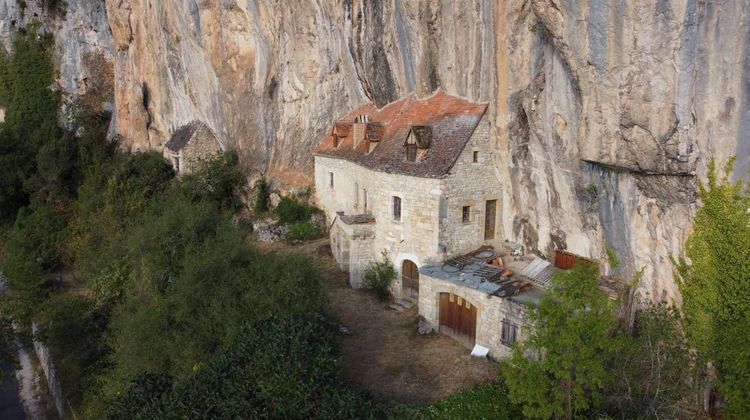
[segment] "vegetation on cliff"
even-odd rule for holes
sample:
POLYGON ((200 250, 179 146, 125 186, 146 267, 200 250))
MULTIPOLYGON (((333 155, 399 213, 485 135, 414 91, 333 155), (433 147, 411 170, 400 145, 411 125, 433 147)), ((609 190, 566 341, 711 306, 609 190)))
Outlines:
MULTIPOLYGON (((690 262, 681 259, 678 264, 680 277, 678 281, 684 302, 685 325, 691 345, 695 347, 704 359, 711 363, 709 370, 715 369, 718 380, 717 385, 721 395, 727 400, 730 411, 739 416, 750 412, 750 325, 750 193, 742 181, 733 183, 727 178, 718 178, 712 161, 707 185, 700 185, 700 194, 702 205, 696 216, 693 233, 686 244, 686 255, 690 262)), ((728 174, 732 172, 732 161, 723 171, 728 174)))

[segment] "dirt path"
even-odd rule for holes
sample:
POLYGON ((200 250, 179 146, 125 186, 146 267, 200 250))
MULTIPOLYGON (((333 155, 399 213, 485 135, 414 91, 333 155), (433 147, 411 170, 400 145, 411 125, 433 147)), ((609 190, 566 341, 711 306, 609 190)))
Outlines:
MULTIPOLYGON (((420 404, 428 403, 492 380, 499 376, 498 364, 489 360, 470 357, 468 350, 446 336, 435 334, 424 336, 417 334, 418 312, 416 306, 401 313, 389 308, 389 303, 379 302, 369 294, 349 287, 346 274, 339 271, 332 259, 316 249, 315 256, 323 268, 331 307, 341 322, 352 333, 343 337, 341 351, 346 380, 355 387, 367 391, 378 399, 420 404)), ((312 245, 305 250, 311 251, 312 245)))

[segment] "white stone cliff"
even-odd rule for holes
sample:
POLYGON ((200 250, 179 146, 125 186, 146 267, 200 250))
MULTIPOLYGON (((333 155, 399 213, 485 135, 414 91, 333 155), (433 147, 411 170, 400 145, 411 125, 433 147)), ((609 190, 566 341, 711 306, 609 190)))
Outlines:
MULTIPOLYGON (((525 243, 531 251, 549 254, 556 246, 606 262, 606 246, 614 250, 622 263, 615 274, 626 278, 645 267, 641 290, 651 298, 678 297, 669 257, 681 253, 697 207, 696 182, 705 178, 708 163, 713 157, 721 167, 732 154, 738 156, 735 174, 744 174, 750 167, 750 31, 750 0, 463 0, 459 1, 355 0, 105 0, 114 60, 115 130, 132 149, 159 149, 174 129, 197 118, 210 126, 225 146, 237 150, 247 168, 269 174, 290 185, 312 184, 312 150, 334 119, 368 100, 382 105, 413 91, 425 96, 438 88, 472 100, 489 102, 500 177, 504 180, 504 237, 525 243)), ((68 0, 69 10, 61 25, 68 30, 57 35, 59 49, 63 44, 62 79, 70 90, 82 70, 69 55, 91 41, 85 28, 101 28, 100 0, 68 0)), ((0 1, 0 34, 7 34, 13 0, 0 1)), ((107 45, 104 29, 97 29, 96 44, 107 45)))

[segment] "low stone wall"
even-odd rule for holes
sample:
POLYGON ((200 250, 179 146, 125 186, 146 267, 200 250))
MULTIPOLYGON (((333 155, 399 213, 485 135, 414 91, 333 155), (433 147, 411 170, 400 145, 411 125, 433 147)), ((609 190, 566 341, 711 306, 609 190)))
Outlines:
MULTIPOLYGON (((66 419, 66 414, 63 395, 61 385, 56 370, 52 361, 48 347, 43 343, 35 339, 33 342, 34 349, 43 371, 46 377, 49 390, 49 392, 54 402, 56 410, 60 419, 66 419)), ((38 325, 32 321, 32 331, 35 337, 38 331, 38 325)))
POLYGON ((477 308, 476 339, 475 343, 490 349, 489 356, 494 359, 501 359, 510 355, 510 347, 501 343, 502 323, 504 319, 517 326, 517 340, 522 341, 527 328, 527 314, 526 309, 523 305, 508 299, 492 296, 480 291, 442 280, 420 273, 419 289, 419 312, 437 331, 439 327, 439 305, 441 293, 451 293, 461 297, 477 308))

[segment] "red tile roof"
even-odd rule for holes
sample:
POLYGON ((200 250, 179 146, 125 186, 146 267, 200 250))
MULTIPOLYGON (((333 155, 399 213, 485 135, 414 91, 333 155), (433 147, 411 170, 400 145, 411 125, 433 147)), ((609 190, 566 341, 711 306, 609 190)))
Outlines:
POLYGON ((439 91, 427 98, 419 99, 413 94, 391 103, 378 110, 372 103, 359 107, 334 124, 339 134, 338 148, 335 144, 332 129, 313 152, 317 155, 344 159, 375 170, 424 177, 440 177, 447 174, 464 148, 487 109, 487 104, 477 104, 439 91), (412 126, 429 126, 431 130, 429 146, 425 154, 415 162, 406 161, 405 140, 412 126), (376 147, 368 154, 368 141, 362 141, 355 149, 353 140, 354 130, 349 128, 357 115, 366 115, 370 119, 365 133, 367 139, 378 142, 376 147))

